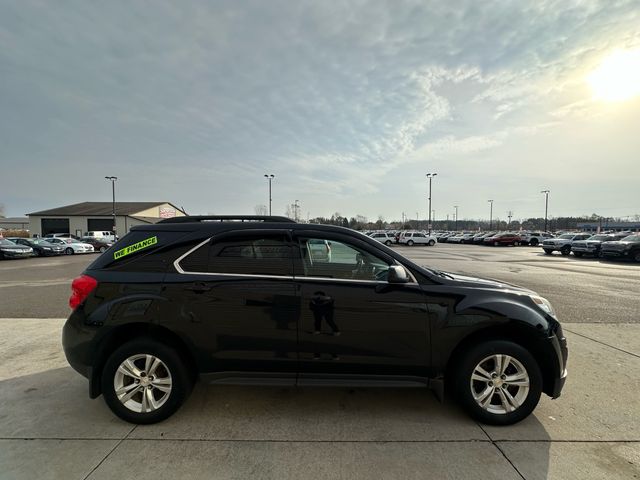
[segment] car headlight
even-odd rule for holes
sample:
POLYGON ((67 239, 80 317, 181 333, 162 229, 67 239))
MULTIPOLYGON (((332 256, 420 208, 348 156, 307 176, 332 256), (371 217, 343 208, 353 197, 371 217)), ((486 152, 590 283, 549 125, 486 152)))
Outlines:
POLYGON ((556 315, 555 311, 553 307, 549 301, 545 298, 537 296, 530 296, 530 297, 537 306, 546 313, 550 315, 555 317, 556 315))
POLYGON ((41 248, 45 249, 43 250, 51 250, 51 247, 45 247, 47 246, 41 248))

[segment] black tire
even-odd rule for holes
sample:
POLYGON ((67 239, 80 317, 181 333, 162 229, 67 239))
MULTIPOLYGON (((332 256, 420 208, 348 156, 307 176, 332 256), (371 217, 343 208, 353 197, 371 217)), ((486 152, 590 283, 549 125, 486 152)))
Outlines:
POLYGON ((579 258, 583 256, 583 252, 573 252, 574 256, 579 258))
MULTIPOLYGON (((140 337, 121 346, 110 355, 105 364, 102 374, 101 380, 103 396, 108 407, 119 417, 128 422, 138 424, 153 424, 164 420, 176 412, 188 397, 193 385, 193 377, 181 359, 179 354, 172 348, 156 340, 144 337, 140 337), (145 354, 153 355, 163 363, 164 373, 168 373, 171 380, 171 389, 165 401, 156 409, 150 412, 142 413, 131 410, 120 401, 116 395, 114 383, 115 376, 121 364, 127 359, 134 356, 145 354)), ((143 387, 141 394, 145 391, 143 387)))
POLYGON ((415 243, 411 240, 410 239, 407 243, 408 246, 413 246, 414 244, 415 243))
MULTIPOLYGON (((480 422, 493 425, 510 425, 518 422, 530 415, 539 402, 542 390, 542 375, 538 364, 528 350, 513 342, 505 340, 494 340, 481 343, 465 351, 459 360, 455 372, 454 384, 456 397, 462 406, 469 415, 480 422), (523 393, 522 403, 513 411, 505 413, 494 413, 480 406, 474 398, 472 388, 482 391, 484 382, 471 381, 471 377, 475 369, 483 360, 497 354, 508 355, 521 364, 528 375, 529 381, 529 390, 523 393)), ((496 393, 491 395, 490 404, 496 407, 500 407, 500 395, 496 393)), ((520 387, 509 386, 504 389, 516 395, 520 387)), ((496 392, 501 391, 497 387, 496 392)))
POLYGON ((529 241, 529 245, 532 246, 537 246, 539 244, 539 240, 537 238, 533 238, 529 241))
POLYGON ((386 246, 390 246, 392 244, 391 240, 386 240, 385 243, 386 246))
POLYGON ((499 242, 495 241, 497 242, 493 242, 494 247, 495 246, 499 246, 499 242))
POLYGON ((630 255, 632 259, 633 260, 638 263, 640 263, 640 250, 637 250, 630 255))
POLYGON ((566 247, 562 247, 560 250, 561 255, 566 256, 568 256, 569 255, 571 251, 571 247, 569 246, 564 246, 566 247))
POLYGON ((74 254, 74 250, 70 247, 67 247, 64 252, 66 255, 70 255, 74 254))
POLYGON ((101 252, 99 253, 104 253, 107 249, 107 247, 106 246, 102 246, 103 247, 100 247, 99 251, 101 252))
POLYGON ((554 250, 548 249, 543 249, 545 254, 548 255, 552 255, 553 251, 554 250))
POLYGON ((432 239, 430 241, 429 239, 428 245, 430 246, 434 246, 436 242, 432 239))

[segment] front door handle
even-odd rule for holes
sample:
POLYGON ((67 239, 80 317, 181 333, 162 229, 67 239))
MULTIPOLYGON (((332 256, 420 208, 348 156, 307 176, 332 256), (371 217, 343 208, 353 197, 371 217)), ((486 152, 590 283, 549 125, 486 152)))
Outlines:
POLYGON ((207 292, 211 290, 213 288, 201 282, 197 283, 196 283, 189 287, 186 287, 185 289, 199 294, 207 292))

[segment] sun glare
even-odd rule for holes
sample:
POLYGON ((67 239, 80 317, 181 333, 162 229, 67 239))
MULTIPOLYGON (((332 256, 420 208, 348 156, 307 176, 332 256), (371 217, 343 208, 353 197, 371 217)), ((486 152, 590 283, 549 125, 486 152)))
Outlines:
POLYGON ((633 97, 640 95, 640 49, 635 50, 621 51, 617 51, 605 58, 599 66, 589 75, 588 80, 596 98, 606 101, 617 102, 627 100, 633 97))

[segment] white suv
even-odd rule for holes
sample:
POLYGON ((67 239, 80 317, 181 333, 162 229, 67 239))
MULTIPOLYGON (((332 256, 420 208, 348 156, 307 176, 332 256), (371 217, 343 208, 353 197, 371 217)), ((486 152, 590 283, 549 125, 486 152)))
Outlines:
POLYGON ((395 243, 395 238, 387 233, 385 232, 374 232, 369 234, 370 237, 388 246, 394 243, 395 243))
POLYGON ((399 244, 405 244, 408 246, 412 246, 415 244, 422 244, 431 246, 435 245, 437 241, 436 237, 428 235, 427 233, 419 232, 413 232, 410 231, 402 233, 399 239, 399 244))

